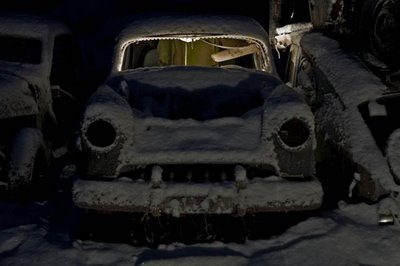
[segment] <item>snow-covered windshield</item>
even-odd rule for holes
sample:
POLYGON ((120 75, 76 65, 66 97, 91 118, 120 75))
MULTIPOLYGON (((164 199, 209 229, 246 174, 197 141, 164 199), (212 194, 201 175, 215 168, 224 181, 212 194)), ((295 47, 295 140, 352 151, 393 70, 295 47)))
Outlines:
POLYGON ((262 51, 256 43, 246 40, 241 39, 225 38, 179 38, 175 39, 146 40, 133 42, 127 45, 124 51, 123 56, 122 70, 132 69, 142 67, 167 66, 173 65, 178 66, 204 66, 213 67, 236 66, 252 69, 262 69, 262 51))
POLYGON ((38 39, 29 38, 4 35, 0 35, 0 60, 5 61, 21 63, 36 64, 40 64, 41 62, 42 46, 42 42, 38 39))

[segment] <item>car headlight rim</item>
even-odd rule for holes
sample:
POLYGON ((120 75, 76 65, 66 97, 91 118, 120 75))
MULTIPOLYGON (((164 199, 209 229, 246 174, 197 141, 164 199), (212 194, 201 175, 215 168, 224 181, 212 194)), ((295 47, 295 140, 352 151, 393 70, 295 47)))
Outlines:
POLYGON ((118 137, 118 133, 116 128, 113 123, 105 119, 96 119, 89 122, 83 131, 82 135, 85 140, 90 148, 94 150, 102 151, 106 151, 112 149, 117 143, 118 137))
POLYGON ((304 119, 299 117, 294 117, 284 121, 278 128, 277 135, 277 139, 280 146, 286 150, 292 151, 296 151, 304 149, 310 141, 312 137, 312 129, 308 122, 304 119))

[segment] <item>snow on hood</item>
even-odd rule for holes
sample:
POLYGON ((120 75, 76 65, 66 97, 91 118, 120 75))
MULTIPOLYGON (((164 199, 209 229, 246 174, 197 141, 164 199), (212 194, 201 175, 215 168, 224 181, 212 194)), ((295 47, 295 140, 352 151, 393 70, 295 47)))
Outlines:
POLYGON ((44 87, 44 84, 48 83, 49 77, 45 74, 44 64, 37 65, 24 63, 13 62, 1 61, 0 59, 0 75, 4 75, 2 73, 6 75, 11 75, 19 78, 22 80, 26 80, 27 82, 36 84, 40 87, 44 87), (47 78, 47 83, 46 81, 47 78))
POLYGON ((136 70, 122 72, 110 78, 109 84, 115 84, 121 77, 129 82, 131 80, 145 85, 154 86, 161 88, 179 87, 185 90, 190 91, 216 86, 223 86, 234 87, 244 82, 248 82, 249 89, 255 86, 259 88, 261 86, 270 86, 274 87, 282 83, 276 76, 264 72, 242 68, 219 68, 179 66, 175 67, 162 67, 135 69, 136 70))
POLYGON ((12 117, 28 115, 36 114, 38 113, 37 104, 34 97, 31 92, 26 81, 14 75, 7 74, 0 71, 0 119, 10 118, 12 117))
POLYGON ((304 36, 301 42, 304 49, 308 54, 312 54, 318 67, 323 67, 324 72, 335 85, 335 89, 346 107, 357 106, 361 103, 374 99, 380 96, 387 88, 378 77, 373 74, 358 58, 344 52, 337 41, 326 37, 321 33, 311 33, 304 36))
MULTIPOLYGON (((269 139, 272 131, 300 110, 305 119, 313 121, 311 111, 295 92, 282 89, 283 83, 273 75, 256 70, 195 67, 164 67, 166 68, 138 69, 122 73, 113 77, 92 96, 86 109, 82 129, 82 133, 95 120, 100 119, 110 122, 125 139, 119 160, 120 165, 129 164, 134 160, 137 164, 149 164, 155 161, 170 163, 176 162, 197 163, 209 163, 217 161, 228 163, 236 162, 259 163, 267 161, 278 169, 272 143, 269 139), (270 96, 272 102, 266 113, 263 109, 270 96), (274 101, 282 95, 287 102, 283 104, 274 101), (264 125, 269 128, 263 130, 264 125), (260 137, 265 133, 264 138, 260 137)), ((110 149, 115 147, 111 144, 110 149)))
POLYGON ((165 67, 163 68, 146 68, 122 73, 108 82, 116 91, 125 96, 132 107, 152 116, 161 117, 172 119, 191 118, 198 120, 206 120, 224 117, 238 117, 255 108, 263 106, 263 102, 274 89, 283 82, 268 73, 243 69, 232 69, 197 67, 165 67))

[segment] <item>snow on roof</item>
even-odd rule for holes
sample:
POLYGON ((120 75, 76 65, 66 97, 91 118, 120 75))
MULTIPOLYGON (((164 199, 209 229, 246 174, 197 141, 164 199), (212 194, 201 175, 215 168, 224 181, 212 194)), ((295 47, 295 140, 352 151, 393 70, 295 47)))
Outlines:
POLYGON ((124 43, 129 40, 138 39, 145 37, 156 37, 176 35, 230 35, 249 38, 257 40, 261 42, 265 45, 269 44, 268 35, 261 25, 251 18, 243 16, 234 15, 191 15, 189 16, 171 16, 151 17, 139 20, 133 22, 124 29, 119 36, 119 42, 124 43))
POLYGON ((36 16, 25 14, 0 13, 0 35, 5 34, 21 36, 28 36, 34 38, 43 38, 52 32, 55 33, 60 33, 69 32, 66 26, 61 22, 44 17, 36 16))

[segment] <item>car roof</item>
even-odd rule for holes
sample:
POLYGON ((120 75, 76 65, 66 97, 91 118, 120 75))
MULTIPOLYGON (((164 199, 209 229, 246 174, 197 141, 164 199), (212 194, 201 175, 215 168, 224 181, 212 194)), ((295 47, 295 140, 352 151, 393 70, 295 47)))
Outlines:
POLYGON ((167 15, 169 16, 148 17, 133 22, 124 28, 124 30, 119 34, 118 41, 122 44, 128 41, 131 41, 154 37, 155 38, 172 36, 173 35, 190 35, 194 34, 205 35, 227 35, 254 39, 260 41, 265 45, 269 42, 267 33, 263 27, 252 18, 238 15, 167 15))
POLYGON ((0 34, 7 34, 15 36, 25 36, 35 38, 42 38, 51 34, 59 34, 71 32, 65 24, 61 22, 50 18, 19 13, 4 13, 0 12, 0 34))

